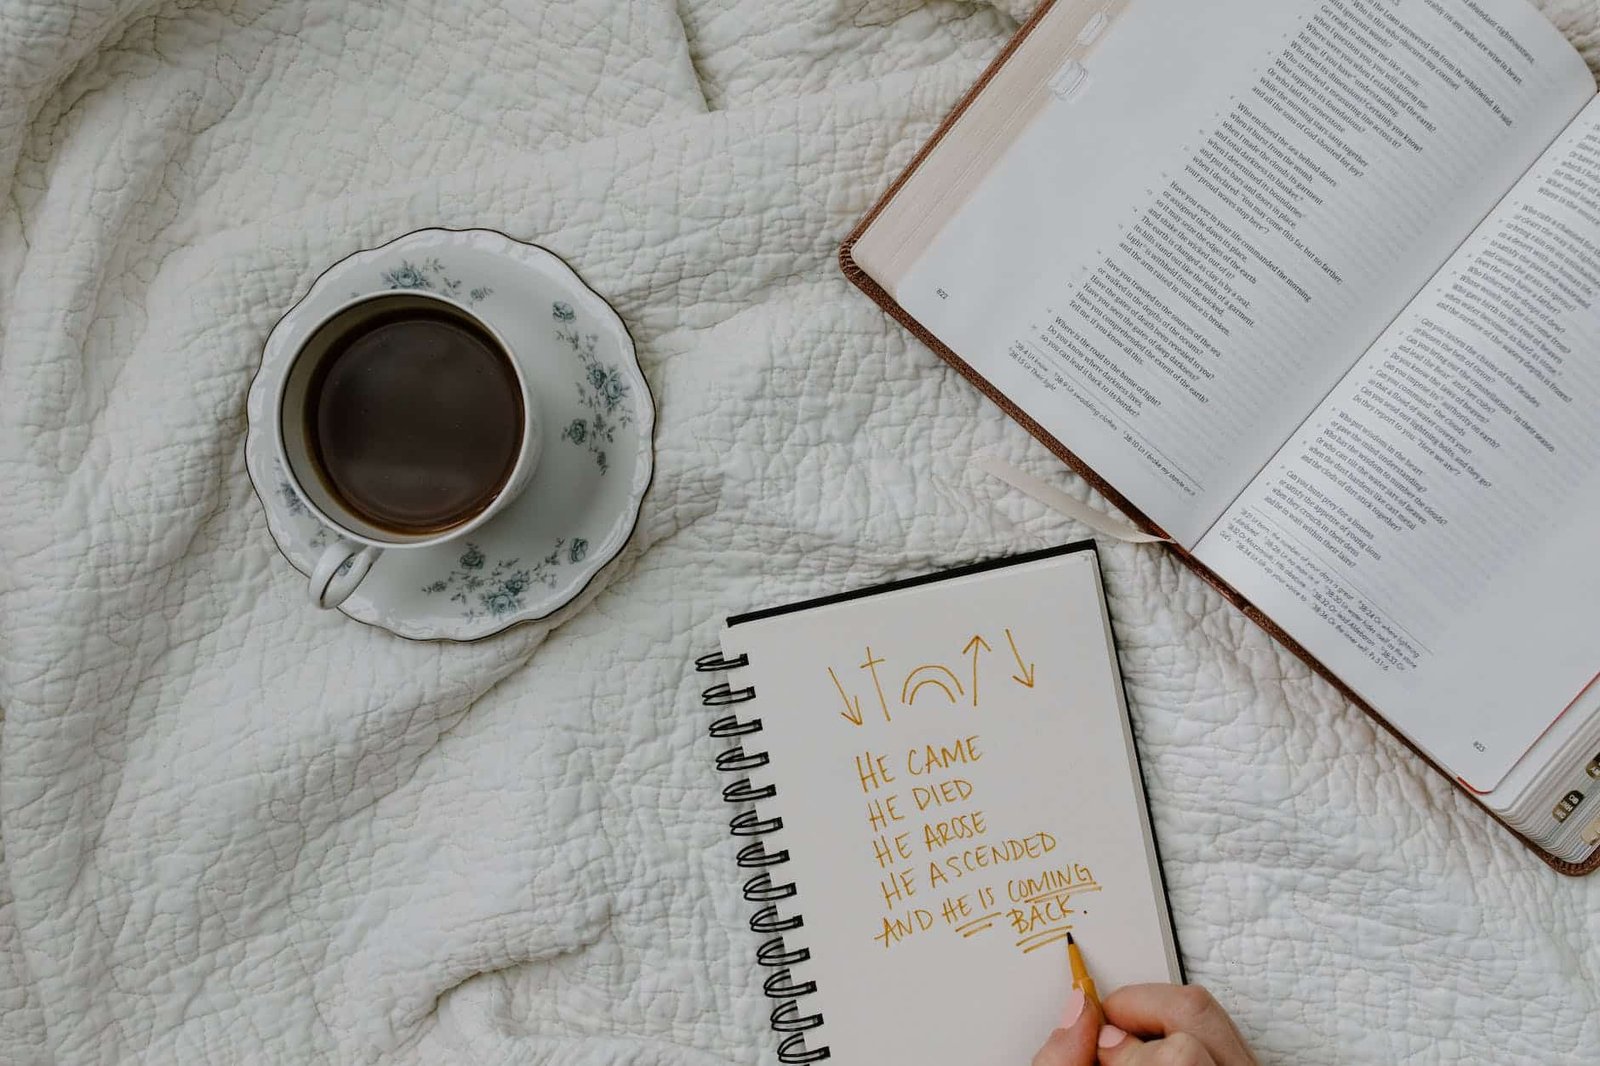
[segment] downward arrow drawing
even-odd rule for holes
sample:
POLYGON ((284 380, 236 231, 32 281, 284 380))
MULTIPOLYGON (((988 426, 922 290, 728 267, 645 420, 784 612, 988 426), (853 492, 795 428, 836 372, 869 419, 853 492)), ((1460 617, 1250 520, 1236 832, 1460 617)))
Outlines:
POLYGON ((1023 659, 1018 650, 1013 635, 1008 627, 1005 634, 1022 676, 1012 675, 1013 679, 1026 688, 1032 689, 1035 684, 1035 676, 1036 664, 1025 664, 1023 659))
POLYGON ((978 659, 980 650, 992 651, 991 646, 979 635, 975 634, 963 649, 963 654, 972 653, 972 682, 971 687, 972 705, 977 708, 979 695, 978 676, 978 659))
POLYGON ((851 698, 846 693, 836 674, 831 667, 827 669, 845 705, 845 710, 840 712, 842 716, 858 727, 863 726, 863 718, 860 697, 851 698))

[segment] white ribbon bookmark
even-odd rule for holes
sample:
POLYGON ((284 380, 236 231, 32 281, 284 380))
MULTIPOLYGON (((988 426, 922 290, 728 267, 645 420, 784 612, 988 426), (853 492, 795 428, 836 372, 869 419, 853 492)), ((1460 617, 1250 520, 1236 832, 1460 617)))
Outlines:
POLYGON ((973 462, 977 468, 1009 485, 1045 506, 1089 527, 1104 536, 1130 543, 1167 543, 1171 539, 1143 532, 1132 524, 1097 510, 1043 481, 994 456, 980 456, 973 462))

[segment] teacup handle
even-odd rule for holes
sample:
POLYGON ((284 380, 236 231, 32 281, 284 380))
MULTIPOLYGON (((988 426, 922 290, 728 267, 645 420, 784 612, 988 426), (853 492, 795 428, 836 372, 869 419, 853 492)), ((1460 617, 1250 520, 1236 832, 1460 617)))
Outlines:
POLYGON ((310 579, 310 592, 312 600, 319 608, 330 609, 338 606, 352 594, 366 576, 383 550, 379 548, 340 540, 329 545, 318 560, 310 579), (341 573, 347 561, 350 566, 341 573))

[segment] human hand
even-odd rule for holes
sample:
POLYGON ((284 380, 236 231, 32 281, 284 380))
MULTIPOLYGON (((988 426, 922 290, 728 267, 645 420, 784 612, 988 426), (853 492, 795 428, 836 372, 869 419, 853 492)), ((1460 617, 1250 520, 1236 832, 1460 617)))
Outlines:
POLYGON ((1097 1037, 1102 1027, 1103 1015, 1094 1004, 1088 1003, 1082 991, 1074 988, 1062 1013, 1061 1024, 1034 1057, 1031 1066, 1094 1066, 1097 1053, 1097 1037))
POLYGON ((1206 990, 1193 986, 1150 984, 1124 987, 1105 999, 1103 1015, 1085 1002, 1080 992, 1074 991, 1063 1013, 1062 1025, 1033 1059, 1033 1066, 1156 1066, 1256 1066, 1256 1061, 1229 1016, 1206 990))

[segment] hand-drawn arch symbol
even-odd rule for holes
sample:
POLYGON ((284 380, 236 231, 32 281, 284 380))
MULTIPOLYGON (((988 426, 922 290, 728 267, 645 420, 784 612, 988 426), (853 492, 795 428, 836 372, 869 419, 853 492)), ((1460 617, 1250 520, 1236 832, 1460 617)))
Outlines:
POLYGON ((957 703, 960 696, 965 694, 960 681, 950 669, 942 665, 934 664, 925 664, 914 669, 906 676, 902 689, 901 702, 908 706, 914 705, 918 693, 924 686, 933 685, 942 691, 952 705, 957 703))

